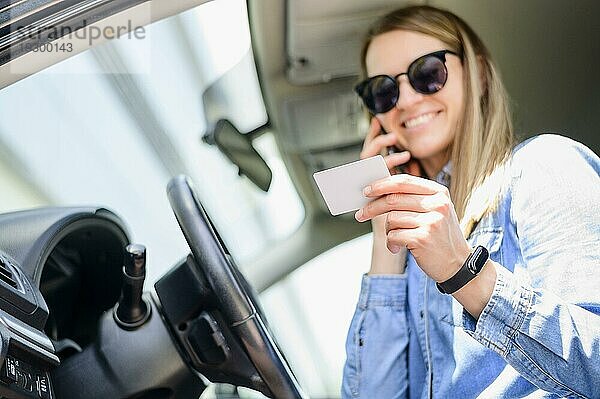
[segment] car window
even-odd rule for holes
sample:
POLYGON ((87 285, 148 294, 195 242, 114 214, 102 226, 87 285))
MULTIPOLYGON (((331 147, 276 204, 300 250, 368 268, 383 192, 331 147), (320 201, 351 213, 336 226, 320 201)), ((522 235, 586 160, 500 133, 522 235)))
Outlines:
POLYGON ((270 245, 289 236, 303 222, 304 209, 284 166, 272 135, 268 132, 257 139, 255 145, 273 171, 272 186, 268 193, 262 192, 244 177, 239 177, 237 169, 216 148, 202 142, 201 138, 207 129, 202 93, 213 83, 228 73, 235 73, 239 91, 221 93, 224 98, 241 98, 252 107, 233 106, 224 113, 241 131, 248 131, 267 123, 267 118, 251 55, 250 37, 245 1, 232 0, 207 3, 191 10, 144 27, 144 38, 125 36, 95 47, 0 90, 0 174, 3 178, 6 195, 0 196, 0 210, 4 211, 38 205, 102 205, 111 208, 128 222, 134 240, 148 246, 149 267, 147 284, 151 284, 189 251, 168 205, 165 188, 170 177, 183 172, 191 176, 202 201, 237 262, 242 265, 263 252, 270 245))
POLYGON ((372 234, 367 234, 339 245, 313 259, 261 294, 261 302, 268 316, 271 327, 291 366, 303 387, 312 398, 333 398, 340 397, 341 378, 345 355, 344 343, 360 290, 361 275, 368 271, 371 256, 372 234))

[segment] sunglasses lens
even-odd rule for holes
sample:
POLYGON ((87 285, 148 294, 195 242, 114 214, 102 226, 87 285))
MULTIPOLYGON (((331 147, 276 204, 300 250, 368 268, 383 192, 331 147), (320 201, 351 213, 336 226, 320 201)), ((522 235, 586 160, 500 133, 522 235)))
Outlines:
POLYGON ((377 76, 368 80, 366 84, 363 86, 360 94, 367 108, 374 114, 387 112, 395 105, 398 99, 398 87, 395 81, 390 76, 377 76))
POLYGON ((435 56, 431 56, 427 57, 423 57, 413 64, 408 72, 408 76, 411 84, 415 90, 423 94, 432 94, 442 89, 447 80, 447 70, 443 61, 435 56))
MULTIPOLYGON (((411 64, 407 73, 409 82, 415 91, 424 94, 432 94, 437 92, 443 88, 446 82, 448 73, 445 63, 444 54, 451 51, 442 51, 426 55, 416 60, 411 64)), ((384 113, 392 109, 396 104, 399 98, 399 87, 397 82, 393 77, 385 75, 378 75, 362 82, 355 89, 363 100, 365 105, 372 114, 384 113)), ((399 73, 396 77, 403 75, 399 73)))

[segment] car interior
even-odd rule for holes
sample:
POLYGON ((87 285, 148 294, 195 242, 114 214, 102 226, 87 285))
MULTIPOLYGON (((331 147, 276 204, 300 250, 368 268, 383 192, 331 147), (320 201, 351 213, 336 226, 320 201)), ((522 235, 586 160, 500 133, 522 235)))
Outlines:
POLYGON ((339 398, 346 334, 358 297, 361 275, 369 269, 371 245, 370 223, 357 223, 351 213, 332 217, 312 177, 315 172, 358 160, 368 126, 365 110, 352 88, 359 81, 361 40, 369 25, 378 17, 405 4, 426 4, 448 9, 465 19, 484 40, 498 66, 511 100, 515 129, 520 140, 550 132, 573 138, 599 153, 600 85, 593 80, 600 48, 600 3, 593 0, 568 1, 384 0, 179 0, 0 0, 0 177, 4 183, 0 203, 0 398, 339 398))

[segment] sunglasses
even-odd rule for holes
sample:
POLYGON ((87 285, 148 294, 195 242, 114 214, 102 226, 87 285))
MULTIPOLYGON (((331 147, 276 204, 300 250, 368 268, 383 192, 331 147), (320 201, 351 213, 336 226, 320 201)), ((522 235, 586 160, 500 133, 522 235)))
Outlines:
POLYGON ((455 52, 448 50, 441 50, 421 56, 412 62, 409 66, 407 71, 394 76, 384 75, 378 75, 367 79, 356 85, 355 90, 357 94, 361 97, 368 110, 373 114, 385 113, 393 108, 396 104, 399 98, 399 91, 398 78, 403 75, 407 75, 408 80, 413 89, 417 92, 423 94, 434 94, 443 88, 446 82, 448 73, 445 63, 447 53, 459 56, 455 52))

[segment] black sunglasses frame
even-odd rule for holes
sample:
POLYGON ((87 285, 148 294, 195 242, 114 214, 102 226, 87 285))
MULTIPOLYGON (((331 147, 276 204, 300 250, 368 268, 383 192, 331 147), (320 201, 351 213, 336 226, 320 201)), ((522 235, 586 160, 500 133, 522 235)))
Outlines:
POLYGON ((394 76, 388 75, 377 75, 364 80, 356 85, 354 89, 361 99, 367 108, 372 114, 385 113, 392 109, 396 104, 399 98, 399 89, 398 78, 403 75, 407 75, 408 80, 412 88, 419 93, 428 95, 436 93, 443 88, 447 80, 448 72, 446 65, 446 54, 451 54, 460 57, 456 52, 449 50, 442 50, 426 54, 412 61, 407 70, 394 76), (420 90, 413 81, 410 74, 412 68, 423 59, 429 57, 433 57, 439 59, 443 64, 445 72, 445 78, 441 85, 441 87, 433 92, 420 90), (374 79, 380 79, 381 77, 391 79, 395 85, 396 94, 395 95, 396 100, 390 105, 378 110, 370 108, 367 104, 365 90, 374 79))

